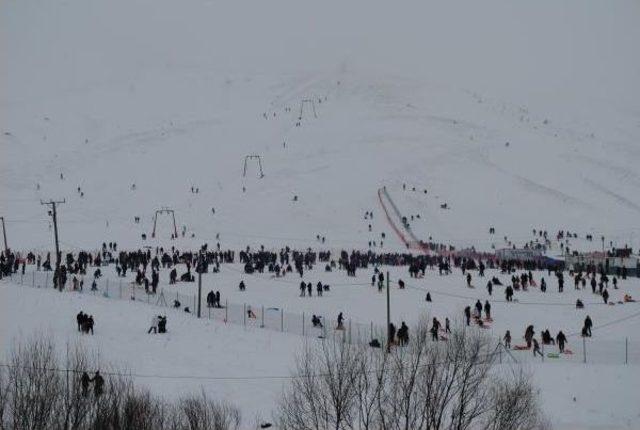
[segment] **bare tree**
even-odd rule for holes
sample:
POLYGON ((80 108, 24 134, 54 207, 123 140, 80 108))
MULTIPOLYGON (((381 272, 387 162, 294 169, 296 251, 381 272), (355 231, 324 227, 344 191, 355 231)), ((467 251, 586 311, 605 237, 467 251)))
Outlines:
POLYGON ((133 428, 143 430, 169 429, 174 430, 237 430, 240 425, 240 411, 227 403, 207 399, 204 395, 188 397, 176 403, 168 403, 150 394, 148 390, 136 388, 125 370, 100 365, 80 346, 68 349, 64 362, 56 355, 54 341, 41 335, 22 342, 15 342, 9 365, 0 369, 0 429, 105 430, 133 428), (98 393, 82 389, 81 377, 83 372, 102 368, 105 381, 104 389, 98 393))
POLYGON ((437 430, 441 429, 464 430, 473 428, 527 430, 542 427, 543 421, 532 384, 522 373, 506 379, 495 372, 495 345, 490 337, 480 330, 456 328, 446 342, 431 342, 425 323, 412 330, 414 334, 407 346, 394 348, 388 355, 378 349, 325 341, 313 347, 308 344, 296 361, 296 370, 289 388, 283 393, 276 417, 282 428, 315 430, 328 429, 437 430))
POLYGON ((174 424, 174 429, 195 430, 230 430, 239 428, 241 420, 240 411, 235 407, 227 403, 214 401, 208 398, 204 392, 199 395, 192 395, 182 399, 174 412, 175 417, 174 424))
POLYGON ((8 373, 5 367, 0 367, 0 430, 8 429, 7 415, 7 406, 9 394, 8 377, 8 373))
POLYGON ((303 352, 296 359, 296 368, 290 389, 283 394, 278 412, 278 420, 282 428, 303 430, 348 429, 353 427, 354 413, 356 401, 356 383, 360 363, 356 348, 334 339, 322 341, 317 348, 306 346, 303 352))
POLYGON ((16 429, 28 429, 41 430, 54 428, 58 412, 61 408, 61 392, 63 385, 59 374, 51 370, 51 366, 55 366, 57 361, 53 344, 42 337, 34 337, 27 343, 16 343, 11 357, 8 377, 9 383, 9 412, 11 423, 10 427, 16 429))
POLYGON ((531 383, 530 376, 520 369, 512 369, 507 374, 493 383, 489 395, 491 399, 492 408, 484 419, 485 420, 484 429, 489 430, 518 429, 523 430, 541 429, 548 426, 540 412, 537 396, 531 383))

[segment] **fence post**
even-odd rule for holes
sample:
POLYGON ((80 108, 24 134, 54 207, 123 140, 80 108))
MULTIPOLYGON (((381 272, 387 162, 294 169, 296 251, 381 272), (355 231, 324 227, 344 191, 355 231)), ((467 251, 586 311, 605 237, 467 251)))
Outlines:
POLYGON ((627 366, 628 362, 628 337, 625 337, 625 363, 627 366))
POLYGON ((373 323, 371 320, 370 325, 370 338, 372 341, 373 337, 373 323))
POLYGON ((225 318, 224 320, 225 324, 227 323, 228 319, 228 299, 225 299, 225 318))
POLYGON ((265 326, 265 322, 264 309, 264 305, 262 305, 261 318, 262 319, 261 324, 261 328, 264 328, 265 326))
POLYGON ((351 319, 349 319, 348 330, 348 337, 349 343, 351 346, 352 342, 352 330, 351 319))
POLYGON ((305 314, 303 311, 302 316, 302 336, 305 336, 305 314))
POLYGON ((501 343, 498 344, 499 358, 499 363, 502 364, 502 350, 501 343))
POLYGON ((208 318, 210 321, 211 317, 211 307, 208 306, 208 318))
POLYGON ((281 332, 284 332, 284 311, 282 307, 281 310, 281 332))
POLYGON ((122 281, 120 278, 119 283, 119 298, 121 301, 122 297, 122 281))
POLYGON ((584 337, 583 338, 583 363, 585 363, 587 362, 586 357, 586 341, 584 337))
POLYGON ((243 326, 247 327, 246 326, 246 303, 244 303, 243 306, 243 326))

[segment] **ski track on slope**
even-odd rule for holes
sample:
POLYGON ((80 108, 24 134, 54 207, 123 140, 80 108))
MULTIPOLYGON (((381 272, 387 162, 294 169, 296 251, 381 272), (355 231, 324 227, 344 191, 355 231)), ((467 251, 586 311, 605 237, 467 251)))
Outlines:
POLYGON ((593 188, 606 195, 610 197, 620 205, 639 213, 640 213, 640 206, 629 199, 598 183, 594 181, 588 177, 584 177, 583 180, 593 188))

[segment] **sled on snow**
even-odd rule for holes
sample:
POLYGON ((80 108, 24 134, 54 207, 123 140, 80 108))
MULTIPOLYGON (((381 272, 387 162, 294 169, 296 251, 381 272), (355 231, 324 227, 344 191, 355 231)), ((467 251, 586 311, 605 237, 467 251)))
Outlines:
POLYGON ((525 345, 516 345, 511 349, 518 350, 529 350, 530 348, 529 346, 525 345))

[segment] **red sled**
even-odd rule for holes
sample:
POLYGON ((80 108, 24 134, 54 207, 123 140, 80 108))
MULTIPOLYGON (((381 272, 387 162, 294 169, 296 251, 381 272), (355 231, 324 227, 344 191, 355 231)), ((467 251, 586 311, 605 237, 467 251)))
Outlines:
POLYGON ((516 345, 511 349, 518 350, 528 350, 531 348, 526 345, 516 345))
POLYGON ((569 349, 565 349, 563 353, 569 355, 573 354, 573 352, 569 349))

